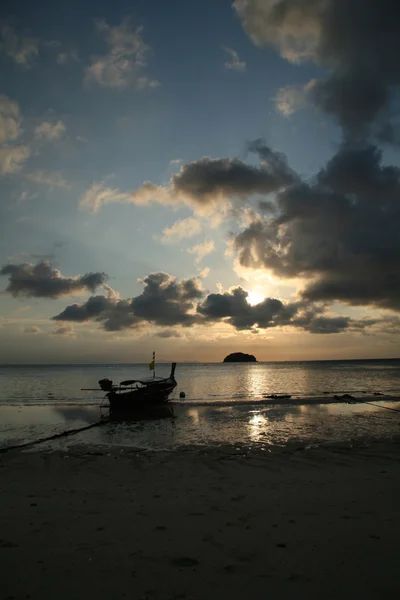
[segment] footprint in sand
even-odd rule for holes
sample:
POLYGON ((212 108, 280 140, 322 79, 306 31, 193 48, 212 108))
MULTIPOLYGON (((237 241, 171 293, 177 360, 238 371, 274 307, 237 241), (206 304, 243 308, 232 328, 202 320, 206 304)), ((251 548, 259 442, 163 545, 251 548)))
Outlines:
POLYGON ((195 559, 188 557, 175 557, 177 558, 173 558, 169 561, 172 566, 185 567, 193 567, 199 564, 199 562, 195 559))
POLYGON ((18 544, 8 540, 0 539, 0 547, 5 548, 14 548, 18 547, 18 544))

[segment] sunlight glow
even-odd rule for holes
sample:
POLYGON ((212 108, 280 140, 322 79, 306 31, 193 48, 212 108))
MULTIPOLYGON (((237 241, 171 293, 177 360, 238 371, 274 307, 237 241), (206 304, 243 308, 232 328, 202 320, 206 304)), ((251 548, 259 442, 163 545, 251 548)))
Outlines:
POLYGON ((253 306, 260 303, 264 300, 265 296, 265 295, 258 291, 254 290, 248 292, 248 300, 249 304, 253 306))

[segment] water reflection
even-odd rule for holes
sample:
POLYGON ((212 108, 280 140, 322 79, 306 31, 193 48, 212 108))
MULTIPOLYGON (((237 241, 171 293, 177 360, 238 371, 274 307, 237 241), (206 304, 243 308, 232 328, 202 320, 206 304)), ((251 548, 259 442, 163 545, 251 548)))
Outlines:
POLYGON ((256 412, 251 415, 248 422, 249 434, 249 438, 254 442, 258 443, 262 440, 262 436, 266 435, 266 431, 268 426, 268 420, 265 415, 260 412, 256 412))
MULTIPOLYGON (((35 448, 39 450, 67 449, 76 445, 110 447, 114 446, 158 450, 169 450, 184 446, 243 445, 248 447, 257 446, 284 445, 294 441, 306 444, 337 440, 352 440, 363 437, 389 437, 398 435, 398 415, 372 406, 340 405, 294 406, 277 405, 258 408, 250 405, 165 407, 168 412, 148 418, 120 418, 111 420, 102 427, 88 430, 51 443, 41 444, 35 448)), ((2 418, 0 426, 0 445, 35 441, 69 429, 75 429, 99 421, 100 415, 98 407, 59 406, 55 407, 1 407, 2 418)), ((390 403, 391 407, 400 408, 400 403, 390 403)))
POLYGON ((151 405, 148 407, 138 408, 133 411, 112 411, 108 409, 104 411, 103 416, 113 422, 134 422, 165 419, 174 419, 175 417, 174 407, 171 405, 164 404, 166 405, 151 405))

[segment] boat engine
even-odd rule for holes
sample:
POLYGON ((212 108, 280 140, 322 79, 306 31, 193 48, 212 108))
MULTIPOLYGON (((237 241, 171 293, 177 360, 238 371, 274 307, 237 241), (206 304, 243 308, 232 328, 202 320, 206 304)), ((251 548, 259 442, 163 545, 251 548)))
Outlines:
POLYGON ((105 378, 103 379, 98 381, 99 384, 102 391, 106 391, 107 392, 112 391, 113 384, 112 380, 107 379, 109 378, 105 378))

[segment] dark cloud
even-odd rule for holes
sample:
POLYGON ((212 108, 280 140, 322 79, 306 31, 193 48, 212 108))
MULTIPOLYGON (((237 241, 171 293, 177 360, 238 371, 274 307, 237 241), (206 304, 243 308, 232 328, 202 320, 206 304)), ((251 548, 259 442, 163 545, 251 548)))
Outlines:
POLYGON ((153 273, 144 278, 141 282, 145 285, 143 293, 132 300, 132 310, 137 317, 145 321, 148 321, 158 325, 169 326, 179 324, 188 326, 192 324, 196 321, 196 315, 189 312, 193 307, 193 302, 197 299, 201 298, 203 294, 200 287, 200 281, 196 278, 177 280, 166 273, 153 273))
POLYGON ((181 335, 178 331, 174 330, 166 330, 158 332, 155 334, 157 337, 169 339, 170 338, 179 338, 182 336, 181 335))
POLYGON ((241 264, 248 267, 264 267, 282 277, 302 277, 309 280, 302 294, 304 299, 311 301, 331 301, 338 300, 357 305, 369 305, 396 310, 400 310, 400 273, 398 267, 400 259, 400 237, 398 233, 398 226, 400 215, 400 168, 381 165, 381 153, 375 147, 353 148, 344 146, 318 175, 312 183, 298 183, 277 194, 275 213, 270 213, 267 206, 263 206, 263 215, 256 215, 248 227, 235 237, 234 246, 238 252, 241 264))
POLYGON ((69 306, 59 314, 52 318, 57 321, 83 322, 92 321, 101 322, 105 330, 110 331, 117 331, 138 326, 141 321, 133 314, 130 300, 121 300, 110 297, 100 296, 89 297, 87 301, 81 304, 74 304, 69 306))
POLYGON ((208 320, 215 321, 219 321, 223 320, 239 330, 251 329, 255 326, 261 328, 274 327, 280 325, 290 324, 291 319, 295 313, 299 310, 299 304, 295 303, 284 305, 279 299, 267 298, 262 302, 253 306, 248 303, 248 292, 240 287, 236 287, 227 292, 214 294, 209 294, 202 303, 198 305, 197 311, 208 320))
POLYGON ((248 145, 249 151, 257 154, 262 162, 261 166, 255 166, 247 164, 238 159, 225 158, 219 159, 204 158, 184 165, 179 172, 171 177, 171 186, 173 193, 187 197, 199 204, 206 204, 222 198, 243 197, 248 197, 253 194, 267 194, 282 188, 293 182, 295 175, 288 166, 284 157, 280 154, 270 149, 263 140, 259 139, 248 145))
POLYGON ((226 323, 238 330, 247 330, 255 332, 259 329, 288 326, 319 334, 339 333, 343 331, 362 331, 380 321, 378 320, 354 320, 348 317, 331 317, 324 314, 325 306, 304 300, 284 303, 274 298, 267 298, 255 305, 248 304, 248 292, 240 287, 233 288, 226 292, 206 295, 200 288, 199 280, 195 278, 178 280, 165 273, 153 273, 143 279, 144 292, 133 299, 120 300, 116 295, 90 297, 85 303, 71 305, 52 319, 57 321, 84 322, 92 321, 101 323, 103 328, 108 331, 115 331, 139 327, 147 323, 167 327, 154 335, 163 338, 181 337, 179 331, 166 328, 176 325, 187 327, 217 323, 226 323))
POLYGON ((5 291, 11 294, 15 297, 19 296, 57 298, 62 296, 71 295, 84 290, 94 292, 96 288, 104 283, 107 279, 106 273, 89 273, 82 276, 78 276, 70 278, 62 275, 59 270, 53 269, 48 261, 41 261, 35 265, 28 263, 24 263, 17 265, 9 264, 4 266, 0 271, 0 275, 9 276, 9 282, 5 291))
POLYGON ((324 305, 301 301, 284 303, 274 298, 266 298, 261 302, 255 305, 250 305, 247 300, 248 292, 239 286, 223 293, 209 294, 202 303, 198 305, 197 310, 207 320, 216 322, 223 321, 230 324, 238 330, 250 330, 254 328, 263 329, 278 327, 289 326, 316 334, 328 334, 339 333, 347 330, 352 331, 362 331, 378 322, 377 320, 354 320, 348 317, 331 317, 323 314, 325 309, 324 305))
POLYGON ((273 45, 285 59, 295 63, 310 60, 326 68, 329 73, 327 79, 318 82, 313 92, 316 104, 335 117, 346 131, 355 134, 377 117, 387 105, 392 87, 400 85, 400 71, 398 67, 398 57, 400 53, 400 25, 398 0, 236 0, 234 4, 245 29, 257 45, 273 45))
POLYGON ((121 300, 113 295, 92 297, 82 304, 74 304, 69 306, 61 313, 52 318, 56 320, 77 322, 94 321, 101 322, 105 330, 114 331, 137 327, 143 323, 148 322, 163 326, 169 326, 178 325, 189 326, 198 321, 194 309, 194 301, 202 297, 199 280, 195 278, 177 280, 164 272, 150 274, 141 281, 144 286, 143 293, 132 299, 121 300))

